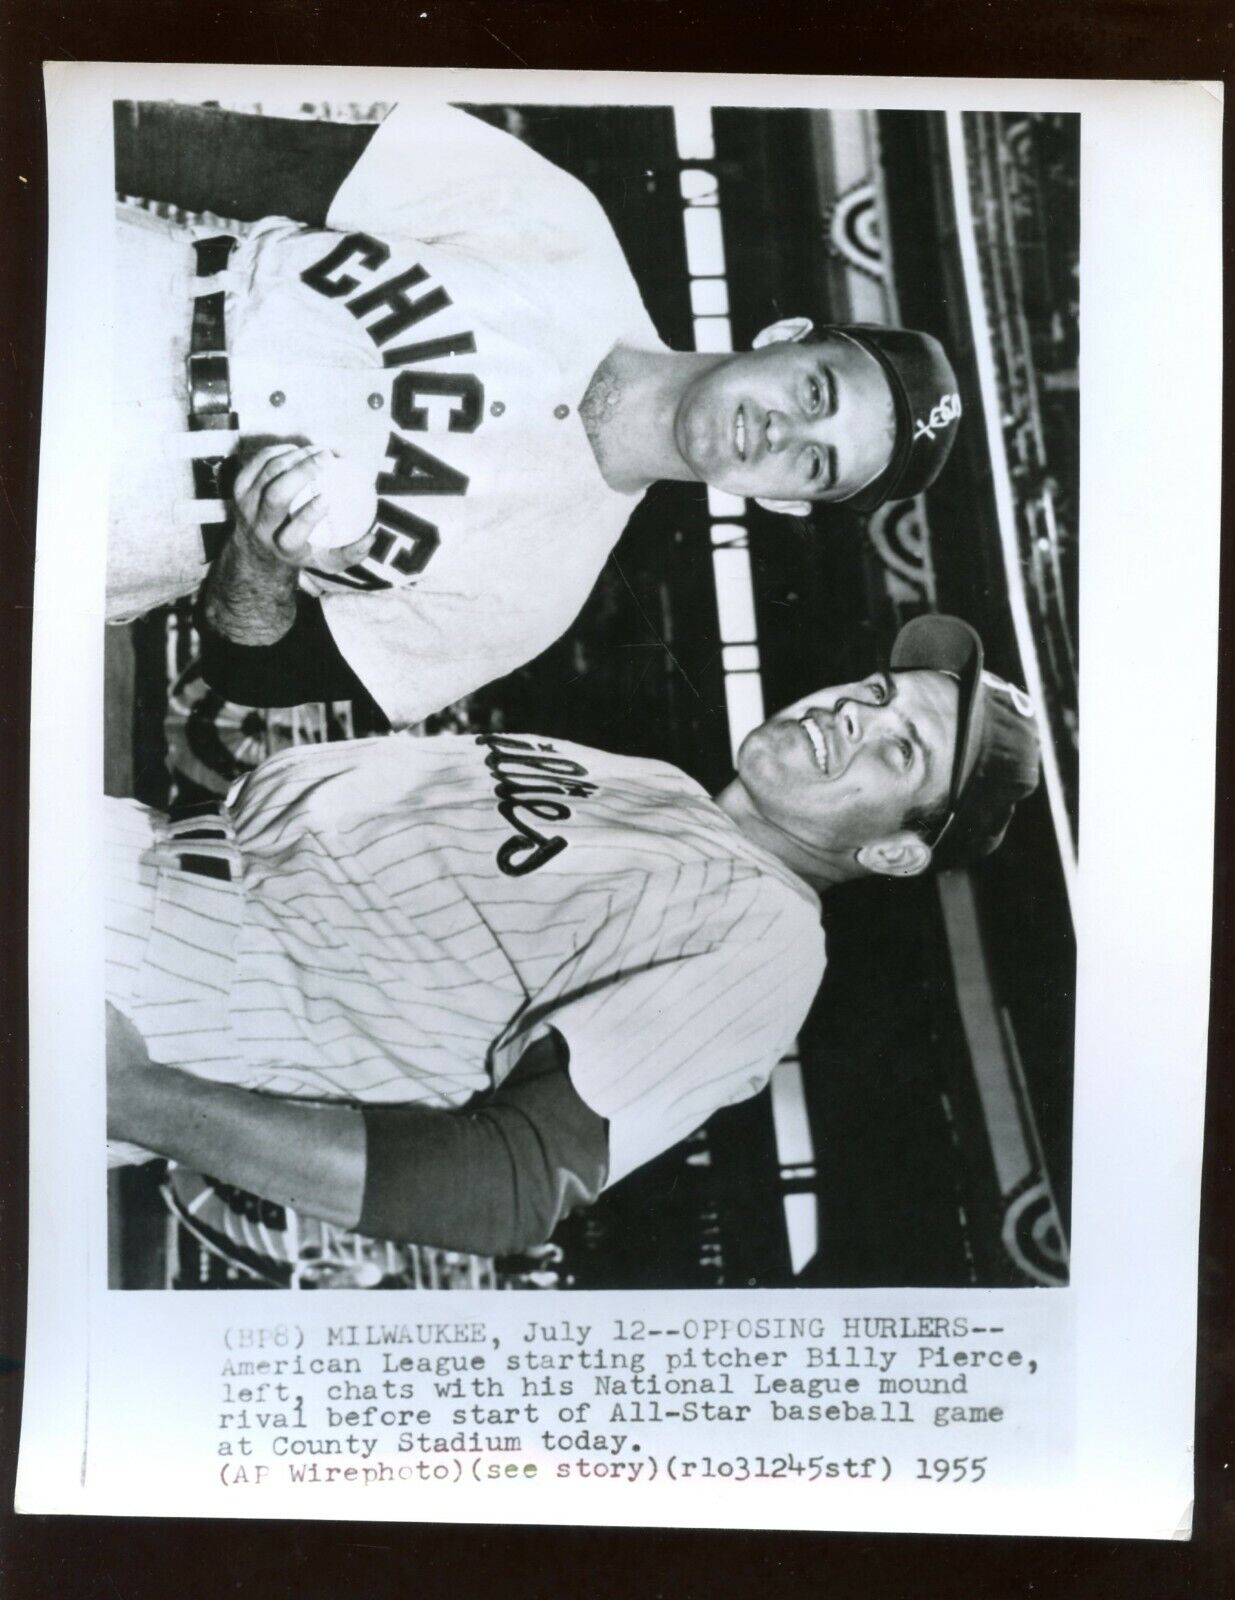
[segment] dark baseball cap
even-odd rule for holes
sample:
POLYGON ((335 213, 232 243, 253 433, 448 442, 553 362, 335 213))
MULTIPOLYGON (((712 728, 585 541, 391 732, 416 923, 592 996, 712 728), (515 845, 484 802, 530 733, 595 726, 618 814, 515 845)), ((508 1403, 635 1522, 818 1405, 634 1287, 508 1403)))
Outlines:
POLYGON ((960 619, 944 615, 925 615, 911 621, 897 633, 889 664, 894 671, 933 670, 955 677, 959 690, 957 731, 946 818, 930 840, 935 867, 943 868, 961 865, 992 853, 1002 841, 1017 804, 1037 789, 1040 773, 1040 740, 1033 706, 1025 692, 984 669, 982 642, 974 629, 960 619))
POLYGON ((845 324, 819 330, 845 337, 868 352, 879 364, 889 382, 895 409, 896 436, 889 464, 872 483, 838 503, 868 513, 887 501, 913 498, 935 482, 952 449, 962 411, 956 375, 939 340, 924 332, 869 324, 845 324))

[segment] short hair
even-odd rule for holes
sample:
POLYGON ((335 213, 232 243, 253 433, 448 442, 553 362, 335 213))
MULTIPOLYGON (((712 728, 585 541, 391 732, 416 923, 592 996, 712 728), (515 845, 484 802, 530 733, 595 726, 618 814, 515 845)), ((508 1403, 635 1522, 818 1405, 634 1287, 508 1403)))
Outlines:
POLYGON ((906 813, 902 823, 903 828, 917 834, 924 843, 929 843, 936 839, 949 815, 949 796, 945 794, 937 800, 927 805, 914 805, 906 813))

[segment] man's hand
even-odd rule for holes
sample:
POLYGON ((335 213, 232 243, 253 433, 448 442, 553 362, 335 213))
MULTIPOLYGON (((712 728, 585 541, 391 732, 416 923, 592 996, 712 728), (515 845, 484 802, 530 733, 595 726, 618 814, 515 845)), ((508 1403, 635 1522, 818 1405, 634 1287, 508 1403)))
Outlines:
POLYGON ((311 565, 322 571, 340 572, 364 557, 373 539, 372 531, 350 545, 336 550, 313 550, 309 536, 327 512, 318 495, 316 461, 326 452, 320 447, 283 442, 260 449, 239 471, 234 489, 236 524, 232 535, 212 567, 203 586, 201 612, 206 626, 224 639, 245 647, 267 647, 278 643, 291 629, 296 619, 296 596, 300 569, 311 565))
POLYGON ((236 513, 235 538, 247 540, 255 554, 296 569, 311 565, 325 571, 340 572, 364 558, 373 542, 373 530, 366 530, 359 539, 343 547, 332 549, 315 548, 311 543, 313 531, 326 518, 328 507, 320 489, 319 463, 330 454, 324 447, 283 442, 261 449, 243 466, 236 479, 233 495, 236 513))

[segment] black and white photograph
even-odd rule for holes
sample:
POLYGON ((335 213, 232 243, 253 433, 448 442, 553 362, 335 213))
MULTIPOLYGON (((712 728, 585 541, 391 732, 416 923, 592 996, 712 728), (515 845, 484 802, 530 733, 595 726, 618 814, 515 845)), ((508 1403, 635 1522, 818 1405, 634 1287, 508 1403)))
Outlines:
POLYGON ((1220 478, 1220 85, 83 62, 47 67, 48 287, 32 674, 30 1288, 17 1506, 34 1514, 1189 1538, 1193 1514, 1197 1245, 1210 971, 1220 478))
POLYGON ((1070 1210, 1078 765, 1080 115, 443 103, 417 95, 398 102, 115 102, 114 410, 107 569, 106 718, 110 1282, 117 1288, 352 1287, 606 1289, 1067 1284, 1070 1210))

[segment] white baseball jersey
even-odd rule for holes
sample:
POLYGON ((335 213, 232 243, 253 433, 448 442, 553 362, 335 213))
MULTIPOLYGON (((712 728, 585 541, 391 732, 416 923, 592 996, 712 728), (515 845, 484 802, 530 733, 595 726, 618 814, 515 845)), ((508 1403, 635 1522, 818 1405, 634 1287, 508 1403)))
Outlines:
POLYGON ((116 621, 193 590, 204 575, 201 502, 194 503, 188 452, 299 437, 327 446, 371 476, 378 498, 375 547, 366 561, 339 578, 307 573, 339 649, 394 722, 414 722, 534 657, 576 616, 639 497, 612 491, 600 474, 578 410, 589 380, 614 345, 663 349, 602 207, 582 185, 516 139, 448 106, 399 105, 382 124, 331 204, 325 229, 272 218, 249 230, 222 273, 201 280, 185 231, 123 206, 119 236, 114 458, 107 614, 116 621), (187 350, 190 297, 223 289, 234 434, 187 434, 187 350))
POLYGON ((230 799, 239 881, 216 881, 175 868, 164 822, 130 802, 109 802, 126 828, 147 827, 143 849, 124 852, 114 902, 138 904, 153 861, 159 866, 149 937, 134 972, 132 939, 113 942, 122 967, 111 996, 135 1019, 155 1059, 220 1080, 284 1095, 457 1105, 503 1080, 531 1042, 552 1026, 566 1038, 575 1090, 610 1123, 611 1183, 688 1134, 718 1108, 757 1093, 794 1038, 816 993, 825 962, 819 900, 809 887, 745 836, 698 785, 670 765, 619 757, 560 741, 503 735, 404 737, 291 749, 238 783, 230 799))

